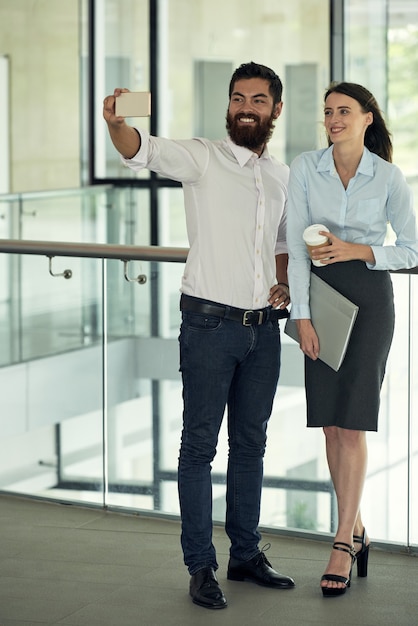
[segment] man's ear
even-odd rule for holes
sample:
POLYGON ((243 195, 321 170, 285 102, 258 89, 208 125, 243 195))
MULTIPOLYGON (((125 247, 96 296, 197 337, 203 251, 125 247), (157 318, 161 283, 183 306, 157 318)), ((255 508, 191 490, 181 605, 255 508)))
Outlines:
POLYGON ((273 118, 276 119, 279 117, 282 111, 283 106, 283 102, 281 101, 274 106, 273 113, 273 118))

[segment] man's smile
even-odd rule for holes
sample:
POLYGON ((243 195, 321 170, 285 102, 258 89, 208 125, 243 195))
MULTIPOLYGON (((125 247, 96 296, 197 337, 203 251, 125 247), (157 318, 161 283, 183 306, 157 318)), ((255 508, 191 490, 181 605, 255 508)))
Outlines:
POLYGON ((248 117, 250 116, 246 117, 240 117, 238 118, 240 122, 245 123, 253 123, 257 121, 252 117, 248 117))

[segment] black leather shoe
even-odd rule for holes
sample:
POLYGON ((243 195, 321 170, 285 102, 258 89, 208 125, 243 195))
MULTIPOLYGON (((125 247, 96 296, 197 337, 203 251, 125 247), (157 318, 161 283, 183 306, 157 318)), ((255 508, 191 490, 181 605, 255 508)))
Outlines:
POLYGON ((241 581, 249 580, 263 586, 281 589, 286 589, 293 588, 295 584, 292 578, 278 574, 271 566, 264 553, 261 552, 248 561, 239 561, 231 557, 229 561, 227 576, 228 580, 241 581))
POLYGON ((219 609, 227 607, 227 602, 217 580, 214 569, 211 567, 205 567, 191 576, 190 585, 190 594, 194 603, 200 606, 211 609, 219 609))

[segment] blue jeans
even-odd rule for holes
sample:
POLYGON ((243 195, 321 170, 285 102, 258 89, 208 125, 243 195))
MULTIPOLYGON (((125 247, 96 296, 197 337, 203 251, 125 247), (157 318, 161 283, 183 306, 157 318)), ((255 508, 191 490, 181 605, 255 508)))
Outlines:
POLYGON ((261 537, 258 531, 267 423, 270 416, 280 370, 280 332, 278 322, 268 321, 260 326, 244 326, 238 322, 183 310, 179 340, 180 344, 180 367, 183 383, 183 427, 178 470, 178 482, 182 527, 181 541, 185 563, 191 575, 204 567, 218 568, 215 549, 212 540, 212 497, 211 464, 215 456, 219 433, 225 409, 227 405, 229 450, 228 459, 226 499, 226 531, 231 541, 230 556, 242 561, 249 560, 259 552, 258 543, 261 537))

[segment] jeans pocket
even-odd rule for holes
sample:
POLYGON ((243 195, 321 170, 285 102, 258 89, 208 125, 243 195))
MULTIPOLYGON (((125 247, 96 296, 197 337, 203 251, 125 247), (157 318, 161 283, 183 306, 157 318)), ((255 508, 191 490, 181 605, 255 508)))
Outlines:
POLYGON ((183 326, 191 331, 211 331, 216 330, 221 327, 222 323, 222 319, 216 316, 211 316, 193 312, 183 311, 182 318, 182 322, 183 326))

